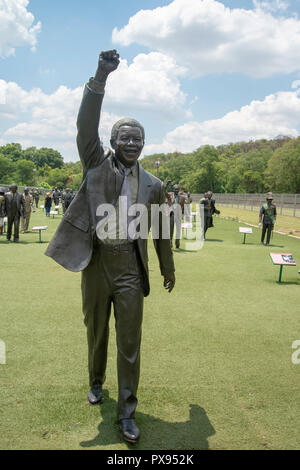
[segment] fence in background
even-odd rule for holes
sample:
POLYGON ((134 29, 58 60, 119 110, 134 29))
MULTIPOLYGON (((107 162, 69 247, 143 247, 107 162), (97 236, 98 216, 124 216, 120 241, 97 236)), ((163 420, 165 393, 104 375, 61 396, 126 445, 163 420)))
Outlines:
MULTIPOLYGON (((216 205, 222 205, 234 208, 256 211, 259 211, 262 205, 266 203, 266 194, 242 193, 214 193, 213 197, 216 201, 216 205)), ((273 194, 273 201, 277 208, 277 214, 295 217, 300 217, 300 194, 273 194)), ((204 196, 199 194, 192 194, 193 201, 198 202, 204 196)))

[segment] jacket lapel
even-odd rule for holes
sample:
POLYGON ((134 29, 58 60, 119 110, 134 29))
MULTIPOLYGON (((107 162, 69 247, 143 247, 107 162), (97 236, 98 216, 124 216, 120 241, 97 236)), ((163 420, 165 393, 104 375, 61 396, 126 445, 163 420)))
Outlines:
POLYGON ((151 189, 152 188, 152 184, 151 180, 149 176, 138 162, 139 179, 138 190, 137 203, 140 204, 145 204, 145 205, 149 202, 151 189))

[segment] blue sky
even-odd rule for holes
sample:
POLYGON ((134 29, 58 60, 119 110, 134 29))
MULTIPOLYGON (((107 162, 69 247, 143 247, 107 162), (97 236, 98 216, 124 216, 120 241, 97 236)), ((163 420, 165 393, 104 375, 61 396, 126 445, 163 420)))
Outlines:
POLYGON ((99 52, 104 49, 117 48, 122 60, 118 71, 111 75, 106 89, 100 134, 104 142, 108 146, 110 129, 115 120, 126 115, 137 118, 144 124, 146 132, 145 154, 172 151, 191 151, 206 143, 214 145, 258 138, 273 138, 280 134, 297 136, 300 128, 300 100, 298 93, 300 62, 300 2, 296 0, 225 0, 221 1, 211 0, 112 0, 108 2, 100 0, 0 0, 0 145, 10 142, 20 142, 23 146, 52 147, 60 151, 66 160, 77 160, 75 122, 84 84, 95 72, 99 52))

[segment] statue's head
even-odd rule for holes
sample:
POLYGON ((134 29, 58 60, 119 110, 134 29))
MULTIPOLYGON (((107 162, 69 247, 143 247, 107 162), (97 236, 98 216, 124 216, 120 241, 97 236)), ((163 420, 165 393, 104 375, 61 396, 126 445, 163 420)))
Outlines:
POLYGON ((115 123, 113 127, 112 127, 110 143, 115 152, 117 158, 127 167, 134 165, 140 155, 144 145, 145 137, 144 127, 136 120, 129 118, 123 118, 115 123))
POLYGON ((29 188, 27 187, 25 188, 24 189, 24 194, 27 195, 28 195, 29 191, 29 188))
POLYGON ((179 192, 179 185, 177 184, 176 183, 173 187, 174 194, 177 195, 179 192))
POLYGON ((212 191, 208 191, 207 194, 208 199, 211 199, 213 194, 212 191))
POLYGON ((15 184, 12 184, 9 188, 12 193, 16 193, 18 188, 19 187, 15 184))

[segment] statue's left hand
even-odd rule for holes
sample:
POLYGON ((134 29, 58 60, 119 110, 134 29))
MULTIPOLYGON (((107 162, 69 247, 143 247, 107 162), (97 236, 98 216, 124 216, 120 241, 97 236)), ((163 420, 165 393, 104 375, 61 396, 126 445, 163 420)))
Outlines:
POLYGON ((164 285, 165 289, 169 291, 169 294, 172 291, 175 285, 175 276, 174 272, 164 276, 164 285))

